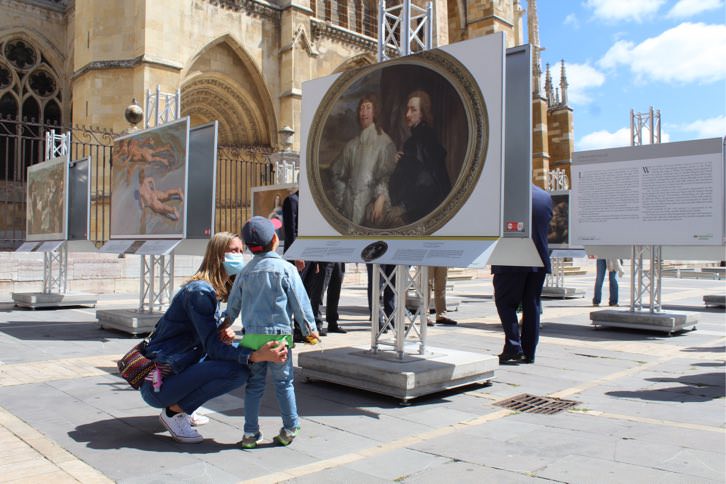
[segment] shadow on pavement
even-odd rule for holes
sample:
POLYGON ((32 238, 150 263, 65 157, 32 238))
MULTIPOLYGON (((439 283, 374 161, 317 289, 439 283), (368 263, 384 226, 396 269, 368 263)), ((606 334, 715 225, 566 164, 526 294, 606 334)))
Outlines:
POLYGON ((682 349, 681 351, 688 352, 703 352, 718 353, 722 353, 726 352, 726 346, 717 346, 713 347, 691 347, 682 349))
POLYGON ((78 443, 85 443, 88 448, 102 450, 128 448, 146 451, 178 453, 182 448, 185 453, 196 454, 216 453, 222 450, 239 448, 237 442, 231 443, 219 443, 215 441, 211 431, 204 433, 206 439, 201 443, 192 445, 177 443, 168 435, 156 416, 144 416, 140 417, 127 417, 119 419, 114 418, 81 425, 68 433, 69 437, 78 443))
POLYGON ((128 334, 124 337, 120 332, 118 337, 100 328, 96 322, 80 321, 10 321, 0 325, 0 332, 17 339, 36 341, 50 340, 59 341, 95 341, 108 342, 118 340, 129 340, 128 334))
POLYGON ((726 389, 723 372, 683 376, 676 378, 648 378, 647 381, 658 382, 669 382, 680 383, 681 386, 662 388, 651 390, 629 391, 619 391, 605 392, 610 396, 626 398, 637 398, 642 400, 659 401, 690 402, 705 402, 726 397, 726 389))

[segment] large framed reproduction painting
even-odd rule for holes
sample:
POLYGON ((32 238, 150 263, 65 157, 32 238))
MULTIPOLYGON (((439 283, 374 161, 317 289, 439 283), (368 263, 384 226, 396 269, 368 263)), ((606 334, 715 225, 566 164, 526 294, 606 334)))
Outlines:
POLYGON ((26 206, 27 213, 26 222, 26 240, 33 241, 66 240, 67 236, 68 176, 68 156, 62 156, 28 167, 26 206))
POLYGON ((116 138, 112 149, 111 192, 111 226, 110 235, 112 239, 184 238, 186 225, 187 163, 189 128, 189 119, 185 118, 165 125, 116 138))
POLYGON ((339 234, 346 236, 405 236, 418 237, 431 235, 445 225, 464 205, 474 190, 485 164, 490 135, 488 108, 476 78, 456 57, 437 49, 344 73, 337 78, 324 96, 312 119, 307 140, 306 174, 310 192, 321 215, 339 234))

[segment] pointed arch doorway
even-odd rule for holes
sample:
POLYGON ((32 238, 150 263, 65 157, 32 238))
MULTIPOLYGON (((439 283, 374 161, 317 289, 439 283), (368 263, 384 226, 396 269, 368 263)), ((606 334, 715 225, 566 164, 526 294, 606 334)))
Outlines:
POLYGON ((181 110, 183 116, 189 115, 193 126, 217 120, 219 124, 215 227, 217 231, 239 232, 243 224, 251 215, 251 191, 253 187, 272 184, 274 179, 273 167, 269 157, 278 144, 275 115, 270 97, 261 74, 242 47, 229 37, 225 36, 211 43, 199 52, 186 68, 181 90, 181 110))

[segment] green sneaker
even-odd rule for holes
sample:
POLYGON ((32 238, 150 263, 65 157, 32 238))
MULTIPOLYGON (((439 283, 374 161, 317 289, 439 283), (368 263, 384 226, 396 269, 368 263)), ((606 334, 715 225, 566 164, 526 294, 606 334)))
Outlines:
POLYGON ((240 444, 243 449, 252 449, 257 448, 258 442, 262 440, 262 436, 261 432, 253 433, 245 433, 242 440, 240 444))
POLYGON ((273 439, 278 445, 287 446, 291 444, 294 439, 299 433, 301 429, 298 427, 292 430, 281 428, 279 435, 275 436, 273 439))

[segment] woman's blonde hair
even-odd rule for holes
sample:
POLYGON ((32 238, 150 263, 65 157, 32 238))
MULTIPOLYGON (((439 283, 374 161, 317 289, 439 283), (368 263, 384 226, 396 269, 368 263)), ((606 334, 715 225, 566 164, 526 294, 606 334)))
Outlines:
POLYGON ((231 241, 239 236, 229 232, 218 232, 209 240, 202 263, 194 275, 190 278, 189 282, 200 280, 205 281, 212 285, 218 299, 222 301, 226 301, 232 285, 232 280, 227 274, 223 264, 225 256, 224 255, 228 250, 231 241))

